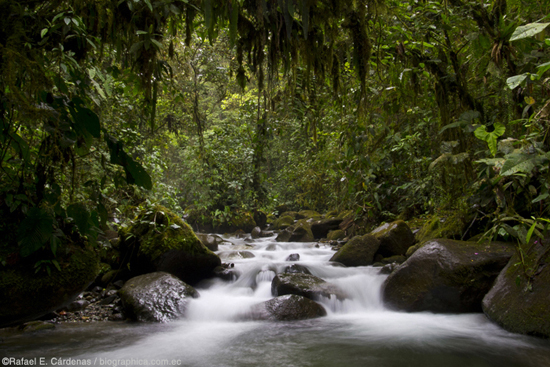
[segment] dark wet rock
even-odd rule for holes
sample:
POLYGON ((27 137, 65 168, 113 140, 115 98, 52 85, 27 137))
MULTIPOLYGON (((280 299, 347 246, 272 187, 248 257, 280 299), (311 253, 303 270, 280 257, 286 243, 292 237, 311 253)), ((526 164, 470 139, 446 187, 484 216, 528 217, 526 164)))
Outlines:
POLYGON ((222 263, 220 258, 201 243, 189 225, 179 217, 162 206, 157 206, 141 212, 136 220, 134 225, 126 230, 121 230, 121 248, 122 254, 121 258, 128 259, 131 271, 135 276, 159 271, 167 272, 176 276, 188 284, 195 284, 204 279, 213 276, 213 270, 222 263))
POLYGON ((293 253, 295 254, 290 254, 286 259, 285 261, 299 261, 300 259, 300 255, 297 253, 293 253))
POLYGON ((401 264, 406 261, 407 258, 405 256, 401 255, 397 255, 381 259, 380 263, 381 262, 383 264, 393 264, 391 263, 401 264))
POLYGON ((223 243, 225 241, 220 236, 212 234, 196 233, 197 237, 205 247, 212 251, 218 251, 219 245, 223 243))
POLYGON ((362 236, 357 236, 353 238, 344 245, 334 254, 330 260, 341 263, 347 266, 363 266, 372 265, 375 253, 378 251, 380 245, 380 241, 370 234, 362 236))
POLYGON ((87 307, 87 306, 91 303, 86 300, 76 300, 68 305, 66 308, 66 310, 70 312, 79 311, 87 307))
POLYGON ((305 297, 292 294, 277 297, 270 300, 254 306, 252 308, 246 317, 255 320, 286 321, 301 320, 321 317, 326 315, 326 310, 319 304, 305 297))
POLYGON ((260 236, 262 238, 264 238, 274 236, 274 232, 272 231, 261 231, 260 236))
POLYGON ((14 325, 33 320, 66 306, 75 300, 77 296, 93 282, 99 270, 99 260, 93 248, 64 243, 58 251, 57 261, 62 265, 62 272, 52 267, 50 274, 43 271, 37 272, 34 266, 35 260, 29 263, 23 262, 13 265, 0 266, 0 327, 14 325))
POLYGON ((524 251, 523 264, 521 258, 517 252, 499 275, 491 289, 484 298, 482 304, 483 310, 487 317, 505 329, 512 332, 549 338, 550 334, 550 267, 548 263, 548 245, 544 246, 538 241, 528 249, 524 251))
POLYGON ((428 241, 422 248, 418 250, 404 263, 397 268, 386 280, 383 286, 383 299, 388 306, 396 309, 411 312, 426 311, 447 313, 481 312, 481 301, 492 285, 499 273, 508 262, 514 251, 513 245, 497 242, 491 242, 484 244, 444 239, 428 241))
POLYGON ((309 274, 299 273, 283 273, 278 275, 273 279, 271 287, 273 296, 279 296, 289 294, 294 294, 315 300, 322 297, 331 298, 334 296, 341 300, 347 298, 347 295, 335 285, 328 283, 322 279, 309 274))
POLYGON ((166 322, 177 318, 182 315, 185 310, 190 299, 199 297, 198 292, 192 287, 188 285, 173 275, 163 272, 155 272, 157 273, 146 274, 130 279, 119 292, 124 309, 124 314, 129 318, 140 321, 166 322))
POLYGON ((280 232, 276 239, 277 242, 313 242, 314 238, 312 233, 310 224, 305 220, 300 220, 295 224, 291 226, 286 228, 280 232))
POLYGON ((380 242, 380 246, 377 252, 384 257, 390 257, 396 255, 405 255, 409 247, 413 245, 415 241, 415 236, 405 222, 400 220, 394 222, 385 224, 372 231, 371 234, 377 238, 380 242))
POLYGON ((284 268, 284 273, 296 273, 311 274, 311 273, 307 267, 299 264, 293 264, 284 268))
POLYGON ((229 281, 233 281, 238 279, 239 274, 235 271, 233 263, 227 264, 228 263, 223 263, 223 264, 215 269, 214 272, 216 276, 217 277, 221 279, 229 281))
POLYGON ((117 296, 118 295, 110 295, 100 301, 99 300, 99 305, 107 305, 112 303, 116 300, 117 296))
POLYGON ((278 230, 284 229, 294 224, 294 219, 292 216, 286 215, 282 216, 276 220, 273 224, 273 229, 278 230))
POLYGON ((256 226, 251 232, 251 236, 253 240, 254 239, 260 238, 261 234, 262 231, 260 227, 256 226))
POLYGON ((338 230, 339 226, 342 222, 342 219, 338 218, 332 218, 330 219, 325 219, 314 221, 311 225, 311 230, 314 238, 318 239, 327 237, 327 236, 330 231, 338 230))
POLYGON ((292 235, 292 227, 288 227, 283 230, 279 232, 276 238, 276 241, 281 242, 289 242, 290 239, 292 235))
POLYGON ((398 266, 400 264, 394 263, 389 263, 391 264, 387 264, 381 267, 379 274, 388 275, 392 273, 398 266))
POLYGON ((119 280, 117 281, 113 283, 112 283, 115 288, 118 289, 122 288, 124 284, 124 281, 123 280, 119 280))
POLYGON ((274 243, 270 244, 266 247, 266 251, 276 251, 277 249, 277 244, 272 244, 274 243))

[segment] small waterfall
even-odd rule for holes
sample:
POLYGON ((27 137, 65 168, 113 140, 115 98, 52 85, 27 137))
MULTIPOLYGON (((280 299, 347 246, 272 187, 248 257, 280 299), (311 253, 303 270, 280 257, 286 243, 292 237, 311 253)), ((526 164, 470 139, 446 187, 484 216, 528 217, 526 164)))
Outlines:
POLYGON ((235 245, 222 245, 218 251, 231 258, 231 252, 241 251, 246 245, 246 250, 255 256, 248 258, 232 257, 235 273, 240 275, 236 281, 230 282, 216 281, 206 289, 199 289, 201 297, 191 302, 186 317, 192 320, 231 320, 237 318, 254 305, 272 298, 271 283, 276 274, 282 273, 290 266, 294 264, 300 265, 308 269, 313 275, 323 279, 341 289, 348 297, 344 300, 337 299, 335 296, 322 298, 317 301, 323 305, 330 314, 341 314, 367 312, 375 310, 383 310, 380 294, 380 287, 386 276, 378 275, 378 269, 369 267, 348 268, 332 264, 328 261, 334 252, 330 247, 311 243, 276 243, 273 238, 258 239, 253 244, 231 239, 235 245), (291 255, 299 260, 295 261, 286 261, 291 255))

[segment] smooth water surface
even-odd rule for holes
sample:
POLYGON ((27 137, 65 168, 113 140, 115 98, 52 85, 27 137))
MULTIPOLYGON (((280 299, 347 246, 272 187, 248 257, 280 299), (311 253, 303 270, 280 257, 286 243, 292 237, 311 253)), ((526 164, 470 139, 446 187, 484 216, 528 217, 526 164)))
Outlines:
POLYGON ((197 287, 201 296, 191 302, 185 316, 180 320, 166 324, 97 323, 72 325, 60 325, 54 330, 33 334, 0 336, 0 355, 19 358, 42 358, 50 366, 84 359, 93 365, 156 364, 187 366, 298 366, 455 367, 539 367, 550 366, 550 341, 508 333, 490 322, 482 314, 448 315, 425 313, 400 313, 385 309, 380 299, 380 287, 386 277, 378 274, 379 269, 370 267, 347 268, 335 266, 328 261, 334 252, 328 247, 311 243, 277 243, 273 238, 261 239, 248 243, 243 240, 230 238, 234 245, 223 245, 218 252, 223 262, 233 262, 240 278, 232 283, 214 279, 197 287), (318 319, 295 322, 244 321, 249 308, 258 303, 271 299, 271 279, 293 263, 298 263, 307 267, 313 274, 339 286, 351 297, 347 300, 323 299, 318 301, 327 309, 328 315, 318 319), (256 257, 244 259, 236 255, 235 251, 250 251, 256 257), (296 262, 285 261, 288 255, 298 253, 301 259, 296 262))

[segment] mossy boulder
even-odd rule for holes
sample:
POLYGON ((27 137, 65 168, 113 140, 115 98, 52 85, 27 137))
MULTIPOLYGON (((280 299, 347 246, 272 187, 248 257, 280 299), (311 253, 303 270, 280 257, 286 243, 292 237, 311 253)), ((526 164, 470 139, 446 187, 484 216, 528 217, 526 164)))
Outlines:
POLYGON ((500 273, 493 286, 483 300, 483 310, 487 317, 508 331, 548 338, 550 337, 550 265, 550 257, 548 253, 549 245, 544 246, 539 242, 531 246, 524 254, 523 264, 518 252, 514 255, 504 270, 500 273))
POLYGON ((355 236, 338 250, 329 261, 335 261, 347 266, 362 266, 373 265, 374 257, 380 246, 380 242, 377 238, 370 234, 362 236, 355 236))
POLYGON ((278 230, 284 229, 294 224, 294 217, 287 215, 283 216, 282 216, 276 220, 273 224, 273 229, 278 230))
POLYGON ((307 220, 303 219, 293 225, 284 229, 282 232, 280 232, 275 241, 282 242, 314 242, 314 237, 312 232, 310 223, 307 220))
POLYGON ((421 229, 416 234, 416 239, 418 243, 422 243, 432 239, 441 238, 458 239, 458 240, 462 239, 464 230, 466 223, 465 215, 458 211, 456 212, 450 212, 439 215, 435 215, 425 222, 421 229))
POLYGON ((127 281, 118 293, 121 299, 124 309, 125 316, 134 320, 148 322, 166 322, 178 318, 184 313, 189 302, 192 298, 196 298, 200 295, 195 289, 169 273, 161 272, 155 272, 135 277, 127 281))
POLYGON ((388 306, 395 309, 411 312, 429 311, 434 312, 449 313, 481 312, 481 300, 490 289, 495 279, 508 262, 514 251, 514 247, 509 244, 498 242, 490 242, 483 244, 445 239, 431 240, 417 251, 404 263, 398 267, 385 281, 383 285, 383 299, 388 306))
POLYGON ((280 273, 272 281, 271 288, 273 296, 278 296, 290 294, 293 294, 301 296, 314 300, 320 299, 321 297, 330 298, 334 296, 338 299, 342 300, 347 298, 347 296, 343 290, 332 284, 328 283, 324 280, 310 274, 300 273, 280 273))
POLYGON ((292 294, 277 297, 254 306, 246 316, 246 318, 254 320, 285 321, 289 321, 309 319, 321 317, 326 315, 326 310, 319 304, 305 297, 292 294))
POLYGON ((0 271, 0 327, 3 327, 32 320, 64 307, 70 303, 93 282, 99 271, 99 259, 93 249, 87 246, 66 245, 58 249, 57 260, 61 266, 61 272, 51 265, 49 274, 45 271, 35 272, 34 261, 24 261, 16 265, 3 267, 0 271))
POLYGON ((342 219, 338 218, 332 218, 328 219, 315 220, 311 224, 311 228, 314 238, 319 239, 327 237, 328 233, 331 231, 339 229, 339 225, 342 223, 342 219))
POLYGON ((298 212, 294 211, 286 211, 281 213, 280 212, 279 218, 285 217, 288 216, 292 217, 294 219, 300 219, 296 217, 300 216, 298 214, 298 212))
POLYGON ((120 233, 122 258, 128 259, 131 270, 134 276, 153 272, 164 271, 176 276, 186 283, 195 284, 201 280, 214 275, 213 270, 222 263, 220 258, 210 250, 202 244, 189 225, 179 217, 162 206, 158 206, 141 212, 135 220, 133 225, 120 233))
POLYGON ((311 210, 302 210, 300 211, 299 211, 297 217, 296 215, 296 219, 312 219, 317 220, 322 219, 323 216, 319 213, 317 211, 311 210))
POLYGON ((394 222, 383 224, 370 233, 380 241, 380 246, 377 252, 384 257, 389 257, 397 255, 404 255, 409 247, 414 244, 415 240, 414 235, 406 223, 402 219, 394 222))
POLYGON ((343 239, 346 237, 346 233, 343 231, 339 229, 330 231, 329 232, 327 235, 327 239, 330 241, 335 241, 343 239))

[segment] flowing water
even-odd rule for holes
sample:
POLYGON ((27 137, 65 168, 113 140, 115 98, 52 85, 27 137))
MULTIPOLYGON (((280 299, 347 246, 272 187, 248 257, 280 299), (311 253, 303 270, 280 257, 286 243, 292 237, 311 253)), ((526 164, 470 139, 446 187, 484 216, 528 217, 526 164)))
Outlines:
POLYGON ((378 274, 379 269, 371 267, 344 268, 332 265, 328 261, 334 252, 328 247, 311 243, 277 243, 273 238, 259 239, 251 243, 231 237, 232 245, 221 245, 219 254, 223 262, 233 262, 239 278, 232 282, 213 280, 196 287, 202 296, 191 301, 185 316, 180 320, 165 324, 102 323, 57 326, 55 330, 34 334, 23 334, 0 338, 0 355, 19 358, 33 358, 50 365, 66 365, 82 362, 98 366, 132 365, 223 366, 294 366, 459 367, 550 367, 550 341, 509 333, 491 323, 481 314, 449 315, 425 313, 405 313, 390 311, 381 303, 380 288, 386 276, 378 274), (293 262, 306 266, 312 274, 341 287, 351 298, 341 302, 334 298, 319 300, 329 315, 317 319, 291 322, 243 321, 243 316, 252 305, 271 299, 271 279, 293 262), (237 251, 248 251, 254 254, 254 258, 235 258, 237 251), (285 261, 289 255, 298 253, 301 259, 296 262, 285 261))

